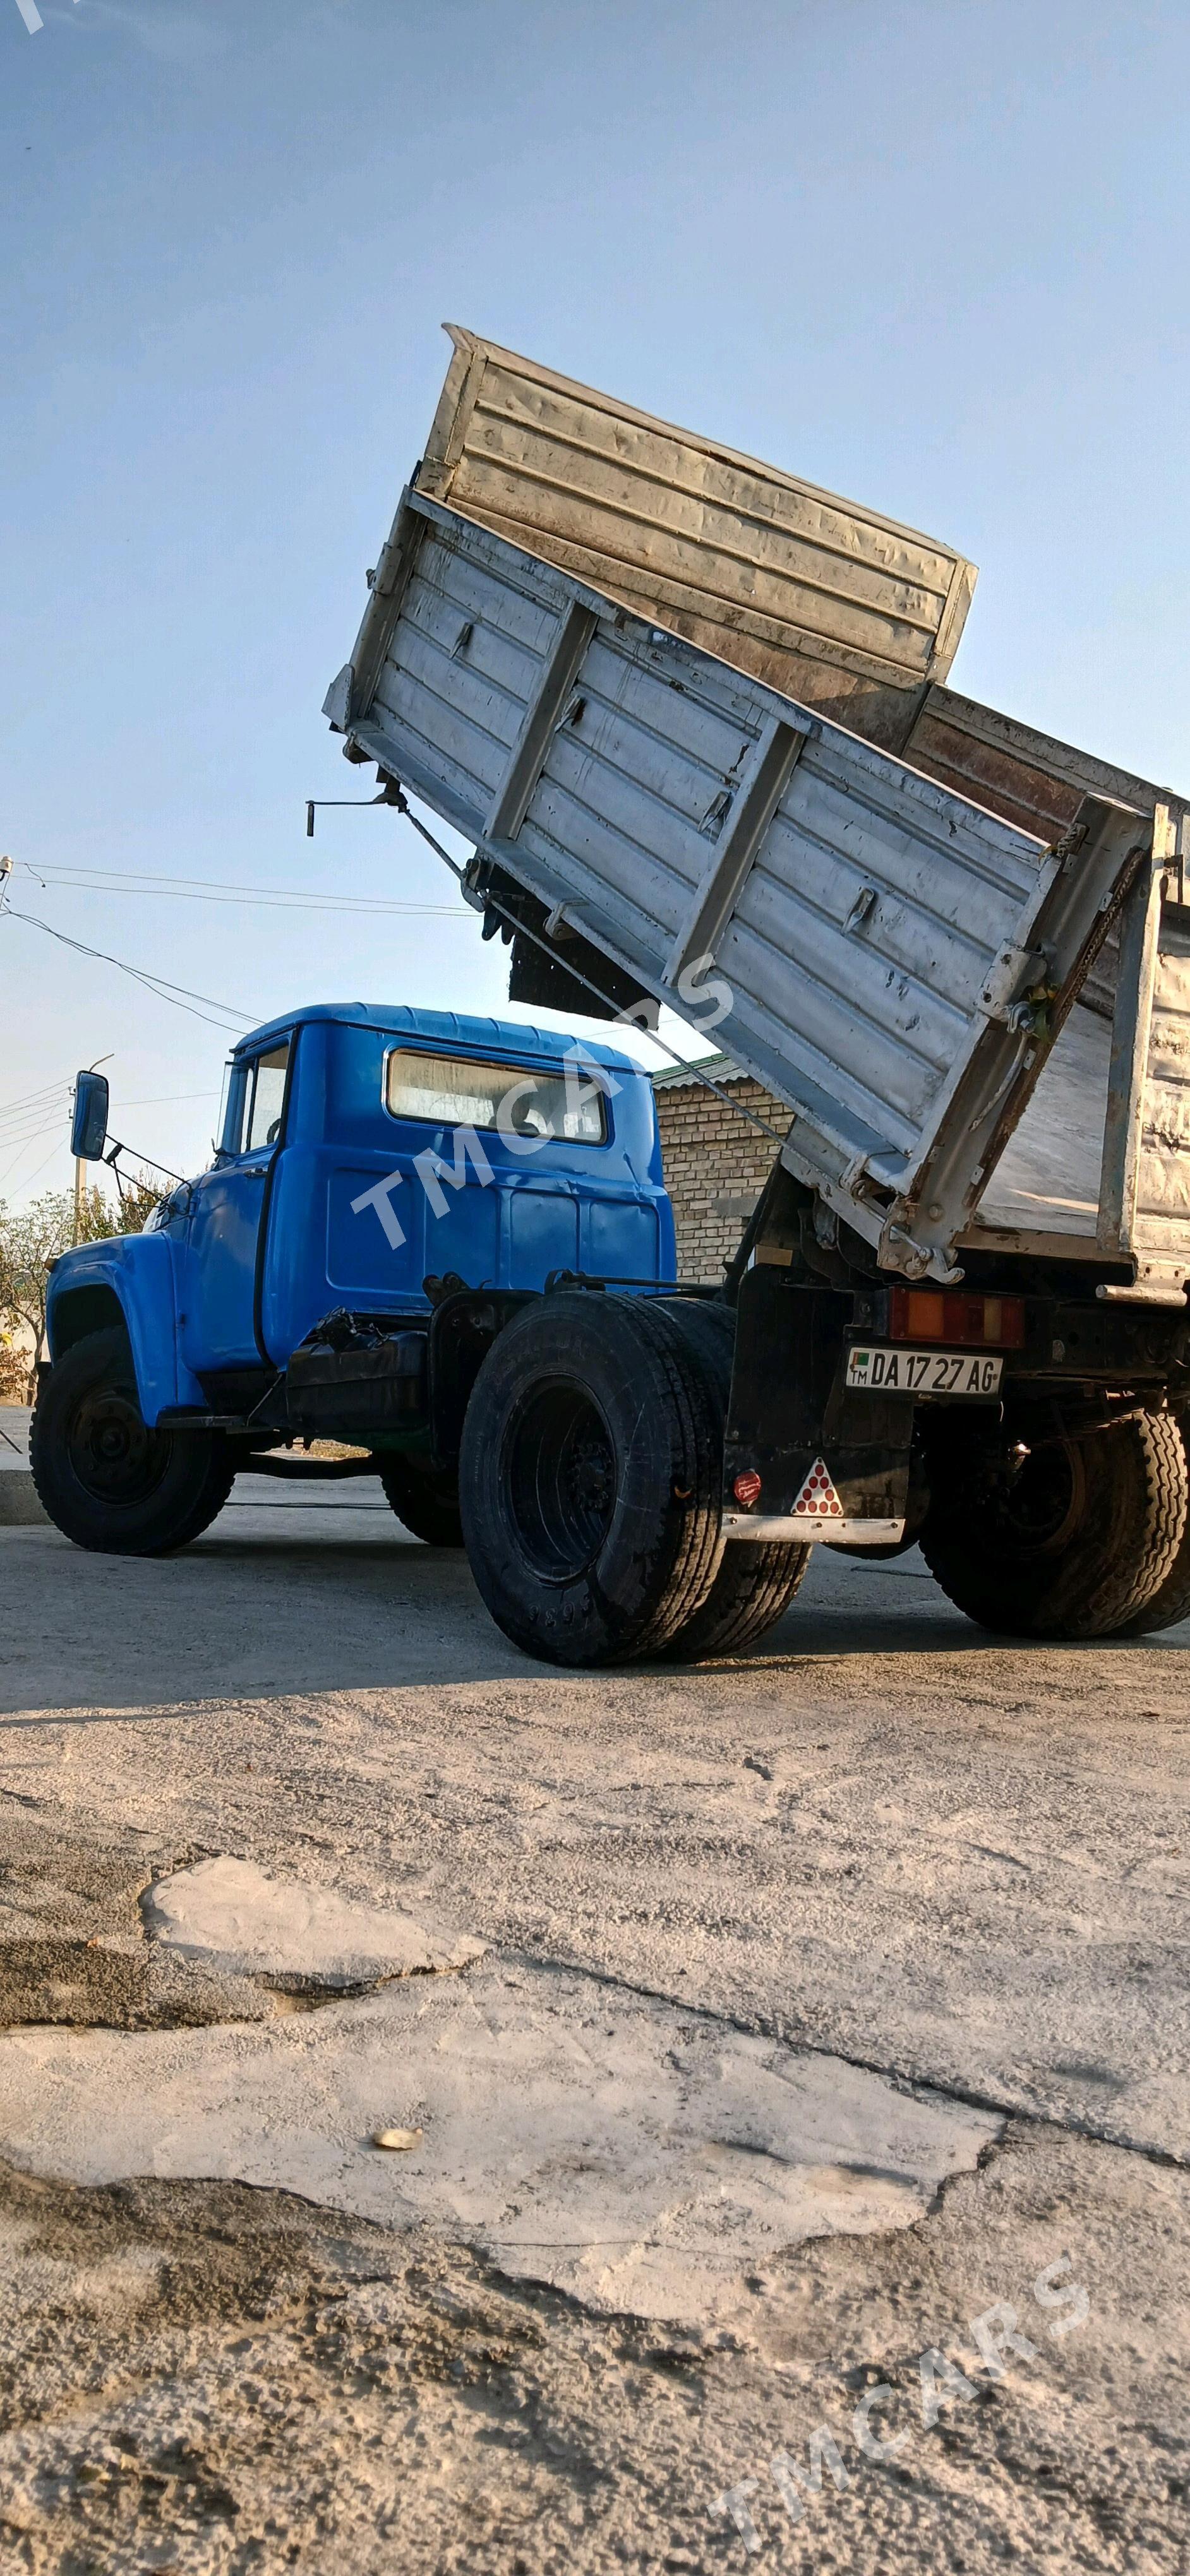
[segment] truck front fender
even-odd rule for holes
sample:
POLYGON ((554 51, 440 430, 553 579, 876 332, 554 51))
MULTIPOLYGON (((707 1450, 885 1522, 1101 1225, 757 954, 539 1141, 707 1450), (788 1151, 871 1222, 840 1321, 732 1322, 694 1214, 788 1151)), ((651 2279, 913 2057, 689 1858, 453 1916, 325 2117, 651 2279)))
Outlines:
POLYGON ((130 1344, 140 1406, 145 1423, 152 1428, 163 1409, 179 1405, 203 1405, 203 1388, 180 1358, 176 1248, 171 1236, 156 1232, 106 1238, 77 1247, 61 1256, 53 1268, 47 1306, 47 1328, 51 1361, 56 1361, 84 1335, 122 1324, 130 1344))

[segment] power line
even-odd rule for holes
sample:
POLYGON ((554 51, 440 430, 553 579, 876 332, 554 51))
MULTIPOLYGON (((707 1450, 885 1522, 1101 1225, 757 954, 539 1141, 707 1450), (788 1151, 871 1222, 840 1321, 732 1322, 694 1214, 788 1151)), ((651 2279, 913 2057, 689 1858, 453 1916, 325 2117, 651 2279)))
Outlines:
POLYGON ((68 1095, 65 1091, 54 1105, 45 1104, 37 1119, 5 1128, 0 1134, 0 1149, 18 1149, 48 1130, 50 1122, 59 1122, 65 1117, 68 1095))
POLYGON ((220 882, 132 872, 14 862, 14 870, 19 868, 45 886, 58 885, 117 893, 143 894, 147 891, 174 899, 379 916, 469 918, 466 908, 381 898, 329 895, 246 885, 232 886, 220 882))
MULTIPOLYGON (((0 1177, 0 1188, 5 1186, 29 1150, 33 1146, 53 1128, 57 1129, 59 1122, 55 1117, 22 1141, 4 1172, 0 1177)), ((38 1170, 45 1169, 45 1163, 52 1159, 52 1154, 58 1150, 57 1142, 38 1170)), ((69 1138, 62 1135, 60 1130, 60 1139, 63 1144, 68 1144, 69 1138)))
MULTIPOLYGON (((59 1144, 55 1144, 43 1160, 21 1185, 23 1189, 28 1190, 34 1182, 46 1168, 60 1149, 59 1144)), ((9 1173, 16 1167, 15 1163, 9 1166, 9 1173)), ((7 1172, 4 1177, 6 1181, 9 1175, 7 1172)), ((22 1158, 18 1155, 17 1162, 22 1158)))
POLYGON ((218 1091, 207 1090, 198 1094, 180 1095, 155 1095, 120 1103, 121 1111, 128 1106, 151 1105, 163 1105, 202 1100, 218 1099, 220 1095, 218 1091))
POLYGON ((37 928, 77 953, 111 964, 137 981, 160 998, 213 1026, 238 1035, 254 1024, 255 1014, 236 1013, 236 1008, 171 983, 106 952, 101 952, 34 917, 6 906, 5 917, 21 921, 37 928), (216 1020, 209 1018, 210 1011, 228 1015, 216 1020), (206 1010, 192 1007, 197 1003, 207 1004, 206 1010))
POLYGON ((0 1119, 0 1142, 15 1143, 19 1137, 37 1130, 47 1115, 57 1112, 68 1095, 67 1086, 61 1085, 50 1097, 38 1104, 34 1110, 21 1112, 14 1116, 0 1119))
POLYGON ((39 1103, 63 1087, 70 1077, 64 1076, 34 1092, 18 1096, 13 1101, 0 1105, 0 1117, 35 1108, 39 1103))

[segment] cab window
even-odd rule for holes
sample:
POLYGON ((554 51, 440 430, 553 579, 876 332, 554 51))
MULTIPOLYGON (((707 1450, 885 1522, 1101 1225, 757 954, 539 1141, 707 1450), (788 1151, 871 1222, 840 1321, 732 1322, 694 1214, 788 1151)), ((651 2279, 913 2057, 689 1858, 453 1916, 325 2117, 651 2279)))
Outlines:
POLYGON ((290 1049, 288 1040, 253 1060, 248 1070, 244 1151, 250 1152, 266 1149, 279 1141, 290 1049))
POLYGON ((598 1145, 606 1142, 608 1132, 605 1102, 599 1082, 588 1065, 567 1084, 565 1074, 536 1071, 524 1065, 502 1065, 397 1049, 386 1059, 385 1102, 390 1114, 404 1120, 421 1120, 440 1126, 466 1125, 478 1129, 504 1128, 515 1136, 598 1145))

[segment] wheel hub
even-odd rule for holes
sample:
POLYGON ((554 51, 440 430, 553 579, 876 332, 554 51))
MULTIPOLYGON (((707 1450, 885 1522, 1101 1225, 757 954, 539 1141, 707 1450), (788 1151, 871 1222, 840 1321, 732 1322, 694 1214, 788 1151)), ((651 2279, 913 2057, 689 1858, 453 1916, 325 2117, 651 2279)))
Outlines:
POLYGON ((543 1579, 563 1584, 583 1575, 600 1550, 612 1515, 616 1491, 615 1459, 608 1427, 585 1389, 569 1381, 554 1381, 531 1391, 510 1426, 506 1456, 509 1501, 526 1557, 543 1579))
POLYGON ((109 1387, 91 1390, 77 1406, 69 1428, 68 1452, 74 1476, 90 1495, 108 1504, 129 1506, 141 1502, 157 1488, 164 1475, 171 1450, 167 1436, 147 1429, 133 1395, 121 1388, 109 1387))
POLYGON ((1055 1554, 1067 1545, 1081 1517, 1085 1500, 1085 1480, 1078 1442, 1048 1440, 1031 1449, 1019 1442, 993 1480, 989 1500, 995 1540, 1004 1548, 1022 1555, 1055 1554))

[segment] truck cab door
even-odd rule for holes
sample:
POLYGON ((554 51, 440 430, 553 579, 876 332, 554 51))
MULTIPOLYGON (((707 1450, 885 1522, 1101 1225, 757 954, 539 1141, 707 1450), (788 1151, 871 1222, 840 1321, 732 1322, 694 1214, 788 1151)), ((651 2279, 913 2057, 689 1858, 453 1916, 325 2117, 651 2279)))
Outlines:
POLYGON ((260 1365, 267 1357, 257 1337, 257 1281, 272 1166, 282 1147, 292 1041, 288 1037, 235 1067, 222 1147, 216 1165, 194 1185, 187 1243, 185 1308, 181 1326, 183 1357, 194 1372, 260 1365))

